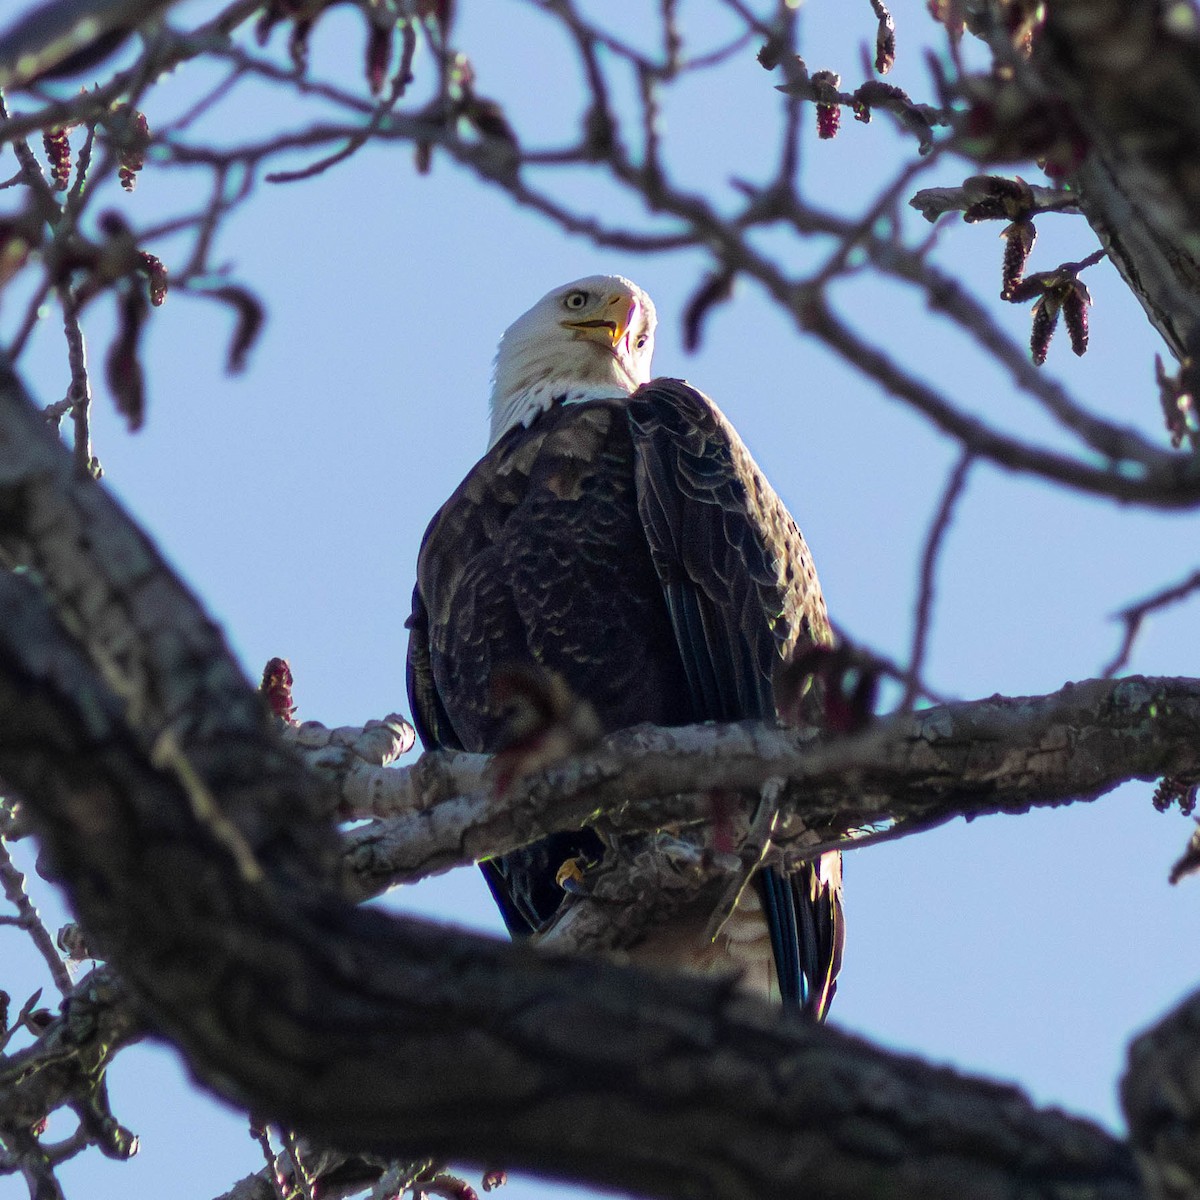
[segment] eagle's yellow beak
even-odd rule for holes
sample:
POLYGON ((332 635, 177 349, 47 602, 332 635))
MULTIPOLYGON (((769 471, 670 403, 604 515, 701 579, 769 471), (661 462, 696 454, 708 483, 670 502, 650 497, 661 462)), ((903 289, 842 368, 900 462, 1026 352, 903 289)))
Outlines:
POLYGON ((637 308, 636 300, 624 293, 615 293, 599 304, 599 315, 579 320, 566 320, 561 323, 564 327, 578 331, 584 338, 597 341, 615 348, 626 335, 637 308))

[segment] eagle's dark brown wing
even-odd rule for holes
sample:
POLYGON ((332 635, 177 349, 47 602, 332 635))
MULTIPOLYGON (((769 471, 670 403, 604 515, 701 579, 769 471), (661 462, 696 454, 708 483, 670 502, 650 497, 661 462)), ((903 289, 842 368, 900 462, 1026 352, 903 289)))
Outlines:
MULTIPOLYGON (((811 555, 793 519, 754 462, 739 436, 712 401, 680 380, 659 379, 638 389, 628 406, 633 441, 638 508, 698 716, 710 720, 770 719, 776 716, 771 684, 775 665, 832 638, 811 555)), ((760 873, 759 890, 770 931, 782 997, 823 1017, 833 993, 843 938, 839 860, 831 856, 826 863, 806 864, 786 877, 774 867, 760 873)))

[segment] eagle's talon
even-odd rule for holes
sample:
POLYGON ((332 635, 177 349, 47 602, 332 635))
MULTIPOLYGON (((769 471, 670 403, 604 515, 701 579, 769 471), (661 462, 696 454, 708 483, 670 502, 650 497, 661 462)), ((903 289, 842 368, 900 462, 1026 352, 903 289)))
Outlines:
POLYGON ((557 885, 569 894, 579 895, 586 894, 586 889, 584 885, 584 870, 588 864, 583 855, 565 860, 558 869, 555 876, 555 881, 557 885))

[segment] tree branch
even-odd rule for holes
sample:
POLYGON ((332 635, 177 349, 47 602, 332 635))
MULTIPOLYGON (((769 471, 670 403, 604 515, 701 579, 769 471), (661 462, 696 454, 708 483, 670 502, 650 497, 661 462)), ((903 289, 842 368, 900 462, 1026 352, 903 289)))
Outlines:
POLYGON ((102 1089, 105 1068, 119 1049, 145 1036, 145 1023, 123 984, 109 968, 101 968, 88 974, 63 1001, 60 1015, 51 1021, 32 1045, 12 1055, 0 1055, 0 1135, 28 1132, 56 1108, 69 1103, 78 1111, 87 1103, 89 1117, 79 1114, 91 1141, 102 1143, 111 1154, 114 1140, 131 1154, 129 1136, 108 1114, 102 1089))
POLYGON ((1132 1145, 1137 1149, 1150 1193, 1165 1200, 1193 1200, 1200 1192, 1200 1103, 1195 1084, 1200 1065, 1200 995, 1187 998, 1163 1020, 1133 1042, 1129 1051, 1127 1072, 1121 1084, 1121 1100, 1129 1121, 1132 1145))
POLYGON ((426 754, 413 767, 386 769, 346 761, 321 764, 341 798, 340 815, 349 819, 382 814, 384 818, 346 834, 347 864, 354 894, 368 894, 516 848, 558 830, 576 828, 601 814, 605 827, 633 833, 708 821, 711 814, 705 788, 755 796, 770 779, 783 781, 779 802, 784 819, 776 841, 792 854, 808 856, 813 850, 789 845, 787 817, 835 833, 891 819, 920 830, 935 822, 1095 799, 1127 780, 1191 773, 1200 768, 1200 680, 1132 677, 1070 684, 1050 695, 960 702, 882 719, 855 737, 818 737, 756 723, 676 728, 638 727, 608 736, 595 750, 524 780, 509 794, 497 795, 488 778, 488 757, 449 752, 426 754))

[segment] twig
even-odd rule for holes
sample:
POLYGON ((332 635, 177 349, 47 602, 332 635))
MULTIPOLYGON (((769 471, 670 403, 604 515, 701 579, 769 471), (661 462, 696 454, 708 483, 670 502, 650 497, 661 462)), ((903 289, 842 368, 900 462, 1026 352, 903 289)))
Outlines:
POLYGON ((929 832, 958 818, 956 813, 940 813, 927 818, 910 818, 894 821, 881 828, 876 827, 853 831, 844 836, 790 849, 784 857, 787 864, 796 865, 805 861, 814 861, 824 854, 834 850, 846 852, 888 843, 920 833, 929 832))
POLYGON ((901 709, 910 710, 915 704, 919 694, 917 683, 922 674, 932 616, 937 561, 953 516, 954 509, 964 489, 968 473, 974 461, 974 454, 965 449, 947 479, 938 508, 927 535, 921 562, 916 610, 909 669, 909 680, 900 704, 901 709))
MULTIPOLYGON (((76 158, 75 180, 64 204, 64 213, 69 219, 70 228, 74 228, 76 218, 86 196, 93 153, 95 144, 96 130, 95 124, 90 124, 83 143, 76 158)), ((109 156, 106 154, 104 163, 101 168, 102 172, 107 169, 109 156)))
POLYGON ((71 379, 67 394, 74 427, 74 458, 76 472, 80 478, 99 478, 99 465, 93 454, 90 436, 90 407, 92 399, 87 364, 86 342, 79 320, 79 307, 74 293, 69 283, 62 283, 56 289, 62 309, 71 379))
POLYGON ((243 76, 243 68, 236 63, 225 78, 182 114, 163 127, 162 132, 182 132, 188 128, 232 91, 243 76))
POLYGON ((925 680, 913 675, 908 667, 902 666, 893 659, 853 637, 835 621, 830 623, 838 643, 848 643, 853 646, 856 656, 868 668, 913 690, 918 698, 927 700, 936 706, 952 703, 953 697, 935 690, 925 680))
POLYGON ((841 241, 825 265, 809 280, 812 286, 819 288, 847 270, 847 262, 853 252, 873 231, 882 217, 891 213, 893 226, 898 226, 899 220, 895 210, 902 192, 906 190, 911 180, 940 160, 949 143, 943 142, 934 146, 929 154, 908 164, 880 194, 867 212, 841 241))
POLYGON ((302 181, 316 176, 351 157, 367 143, 380 126, 385 116, 393 109, 401 94, 399 88, 393 88, 388 98, 377 107, 370 120, 359 132, 349 138, 342 148, 304 168, 288 171, 273 172, 264 176, 267 182, 276 184, 302 181))
POLYGON ((1137 637, 1147 616, 1160 609, 1181 601, 1200 589, 1200 569, 1181 581, 1119 611, 1113 616, 1124 623, 1124 632, 1121 643, 1115 656, 1101 671, 1101 678, 1112 678, 1128 663, 1137 637))
POLYGON ((71 991, 74 985, 67 968, 56 948, 52 937, 42 921, 25 888, 25 876, 14 863, 3 840, 0 840, 0 883, 3 887, 5 897, 17 910, 19 924, 28 934, 46 963, 53 981, 61 994, 65 995, 71 991))
POLYGON ((44 278, 36 288, 26 307, 22 322, 7 350, 9 358, 15 363, 22 353, 33 331, 41 318, 42 308, 51 289, 51 281, 44 278))
POLYGON ((1135 472, 1098 467, 1076 458, 1030 444, 1004 434, 959 410, 941 393, 907 371, 881 349, 864 340, 821 300, 808 298, 797 303, 798 317, 803 327, 816 335, 840 356, 928 417, 934 424, 980 458, 986 458, 1002 466, 1065 484, 1085 493, 1167 509, 1200 505, 1200 472, 1179 456, 1158 452, 1137 458, 1140 469, 1135 472))
POLYGON ((52 101, 39 111, 9 117, 5 111, 0 110, 0 145, 22 138, 27 134, 54 125, 69 125, 85 123, 114 104, 142 79, 159 77, 186 61, 210 53, 233 31, 261 8, 261 0, 235 0, 227 8, 191 34, 174 34, 167 26, 162 29, 153 49, 129 69, 118 74, 102 86, 64 101, 52 101))
MULTIPOLYGON (((918 191, 907 202, 930 222, 936 222, 939 217, 951 211, 966 211, 978 202, 978 193, 966 186, 929 188, 918 191)), ((1042 213, 1079 213, 1079 195, 1059 189, 1037 185, 1026 185, 1028 189, 1027 201, 1030 215, 1042 213)), ((998 214, 994 219, 1011 219, 998 214)))

